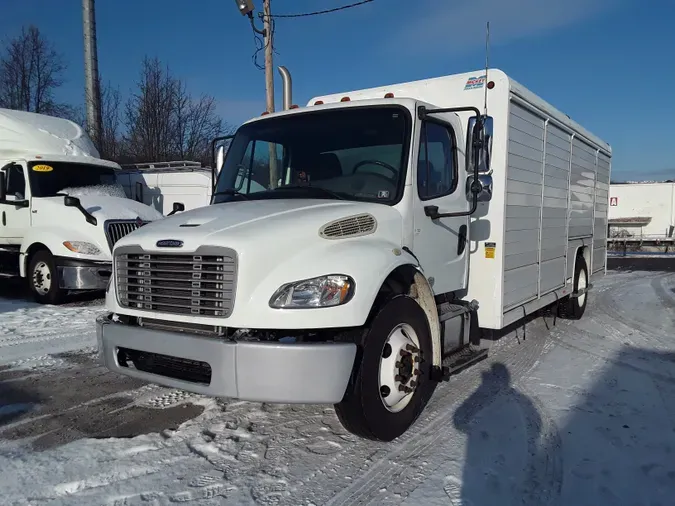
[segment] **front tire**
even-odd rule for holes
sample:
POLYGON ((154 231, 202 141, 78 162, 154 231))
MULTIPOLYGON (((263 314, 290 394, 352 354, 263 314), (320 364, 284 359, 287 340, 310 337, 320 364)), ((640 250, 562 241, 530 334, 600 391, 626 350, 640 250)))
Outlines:
POLYGON ((65 293, 59 286, 58 274, 53 255, 48 250, 41 250, 34 254, 30 261, 27 276, 30 288, 37 302, 44 304, 51 304, 56 305, 62 303, 65 297, 65 293))
POLYGON ((360 344, 352 379, 343 400, 335 406, 338 418, 347 430, 359 436, 373 440, 390 441, 400 436, 414 423, 426 405, 434 390, 436 383, 430 379, 432 360, 431 336, 425 312, 414 299, 404 295, 398 295, 386 302, 373 319, 363 336, 360 344))

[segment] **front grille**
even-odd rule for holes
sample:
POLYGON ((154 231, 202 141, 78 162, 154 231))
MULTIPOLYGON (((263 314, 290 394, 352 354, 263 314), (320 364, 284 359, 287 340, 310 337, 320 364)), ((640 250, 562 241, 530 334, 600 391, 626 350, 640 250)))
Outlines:
POLYGON ((118 300, 122 307, 156 312, 213 317, 229 317, 233 309, 236 277, 236 254, 232 249, 204 247, 193 253, 144 253, 137 247, 123 247, 116 250, 115 261, 116 284, 118 300))
POLYGON ((140 221, 136 220, 134 221, 108 221, 105 225, 105 232, 110 248, 112 249, 116 242, 135 230, 148 223, 147 221, 140 221))

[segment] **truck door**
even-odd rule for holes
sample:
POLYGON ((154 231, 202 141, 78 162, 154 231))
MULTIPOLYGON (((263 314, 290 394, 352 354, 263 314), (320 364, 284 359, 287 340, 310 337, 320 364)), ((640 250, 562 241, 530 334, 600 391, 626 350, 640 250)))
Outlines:
POLYGON ((467 216, 432 219, 425 213, 425 206, 438 206, 438 213, 464 212, 468 210, 470 205, 465 190, 464 154, 458 150, 458 139, 462 138, 462 128, 456 116, 447 114, 440 115, 421 121, 419 128, 420 133, 416 169, 414 176, 414 207, 413 218, 414 224, 413 251, 419 260, 426 276, 432 284, 434 292, 438 294, 461 289, 466 287, 469 218, 467 216))
POLYGON ((25 203, 29 197, 27 193, 27 188, 24 165, 16 163, 10 163, 0 169, 5 173, 6 187, 6 201, 0 204, 0 244, 20 245, 25 233, 30 226, 31 219, 30 212, 30 207, 23 205, 19 205, 19 203, 25 203))

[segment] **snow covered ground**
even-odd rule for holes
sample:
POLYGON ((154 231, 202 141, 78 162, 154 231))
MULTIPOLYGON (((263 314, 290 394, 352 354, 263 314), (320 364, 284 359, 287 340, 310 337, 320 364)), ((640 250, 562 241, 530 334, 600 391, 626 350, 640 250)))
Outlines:
POLYGON ((219 401, 122 380, 99 369, 90 352, 60 353, 95 345, 92 320, 101 308, 98 301, 58 308, 39 307, 10 298, 0 299, 0 361, 13 364, 0 371, 0 503, 23 505, 53 504, 74 505, 224 504, 343 505, 349 504, 460 505, 526 504, 569 505, 672 505, 675 492, 675 274, 652 272, 612 273, 595 283, 584 320, 572 322, 539 317, 492 343, 489 359, 438 386, 431 403, 412 431, 390 444, 363 441, 342 430, 330 406, 285 406, 219 401), (169 428, 169 419, 185 421, 169 428), (85 391, 76 391, 80 380, 85 391))

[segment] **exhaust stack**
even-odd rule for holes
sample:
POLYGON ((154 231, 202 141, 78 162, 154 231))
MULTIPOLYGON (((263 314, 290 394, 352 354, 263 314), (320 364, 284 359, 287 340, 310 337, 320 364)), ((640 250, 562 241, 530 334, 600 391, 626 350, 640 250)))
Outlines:
POLYGON ((284 110, 289 110, 292 103, 292 81, 290 73, 285 66, 279 66, 278 70, 282 78, 283 107, 284 110))

